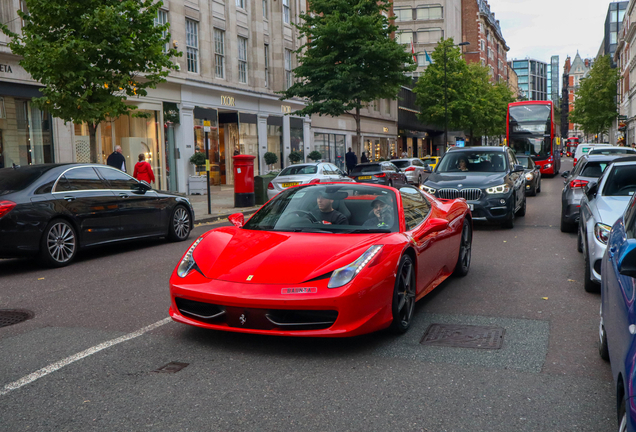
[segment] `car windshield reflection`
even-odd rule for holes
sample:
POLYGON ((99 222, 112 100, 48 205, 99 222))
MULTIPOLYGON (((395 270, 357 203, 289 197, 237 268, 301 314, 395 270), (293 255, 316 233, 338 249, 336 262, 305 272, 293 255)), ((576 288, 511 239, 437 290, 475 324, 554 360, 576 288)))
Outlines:
POLYGON ((450 152, 445 155, 437 169, 436 172, 441 173, 451 173, 463 172, 467 173, 476 172, 504 172, 506 166, 503 152, 486 151, 472 152, 450 152))

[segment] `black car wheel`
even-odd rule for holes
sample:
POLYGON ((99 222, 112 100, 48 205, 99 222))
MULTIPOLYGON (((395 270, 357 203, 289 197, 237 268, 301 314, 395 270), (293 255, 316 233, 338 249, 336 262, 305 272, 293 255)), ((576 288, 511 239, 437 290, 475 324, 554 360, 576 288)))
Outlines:
POLYGON ((540 193, 541 191, 541 178, 539 178, 537 189, 537 191, 535 192, 540 193))
POLYGON ((410 327, 414 310, 416 293, 415 282, 415 272, 412 260, 408 255, 403 255, 399 264, 392 301, 392 309, 393 321, 391 325, 391 330, 396 333, 401 334, 405 333, 410 327))
POLYGON ((45 229, 42 238, 40 248, 40 255, 44 263, 52 267, 62 267, 71 263, 76 255, 79 244, 76 232, 72 225, 64 219, 55 219, 50 222, 45 229))
POLYGON ((469 221, 465 219, 463 225, 460 243, 458 258, 454 272, 455 276, 463 277, 467 275, 470 267, 471 260, 472 238, 472 230, 469 221))
POLYGON ((185 207, 178 205, 174 210, 170 219, 169 234, 169 239, 172 241, 184 241, 189 237, 192 227, 191 215, 185 207))
POLYGON ((585 260, 584 261, 585 267, 584 278, 585 276, 584 283, 584 288, 586 292, 591 293, 598 293, 600 290, 600 285, 596 283, 596 282, 592 280, 590 265, 589 252, 587 245, 587 241, 584 237, 583 241, 585 246, 583 251, 585 260))
MULTIPOLYGON (((599 343, 598 347, 600 356, 604 361, 609 361, 609 353, 608 349, 607 338, 603 323, 602 316, 601 314, 599 325, 599 343)), ((602 305, 601 310, 602 312, 602 305)))
POLYGON ((580 253, 584 252, 583 251, 582 234, 580 224, 579 227, 577 231, 577 251, 580 253))

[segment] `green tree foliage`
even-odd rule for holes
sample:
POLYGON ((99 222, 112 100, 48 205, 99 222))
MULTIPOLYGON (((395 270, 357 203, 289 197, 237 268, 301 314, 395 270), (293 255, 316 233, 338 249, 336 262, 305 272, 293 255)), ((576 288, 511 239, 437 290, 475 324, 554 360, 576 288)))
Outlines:
POLYGON ((91 162, 97 162, 95 132, 100 122, 134 111, 136 106, 124 103, 128 97, 147 96, 146 89, 164 81, 171 69, 178 69, 170 57, 182 55, 174 49, 164 50, 170 40, 168 25, 154 25, 157 12, 162 3, 151 0, 26 0, 28 13, 18 12, 24 23, 21 34, 15 34, 5 25, 0 25, 0 30, 13 38, 9 45, 13 53, 22 57, 20 64, 34 79, 46 86, 41 91, 43 97, 32 99, 35 105, 66 121, 88 124, 91 147, 91 162))
POLYGON ((264 155, 264 159, 267 165, 272 165, 277 163, 278 161, 278 157, 275 153, 271 152, 266 152, 264 155))
POLYGON ((302 153, 299 151, 291 151, 288 157, 291 162, 293 163, 297 163, 301 161, 302 159, 302 153))
POLYGON ((612 68, 609 54, 596 60, 591 69, 588 76, 582 81, 574 102, 574 108, 569 114, 569 121, 578 124, 585 133, 600 135, 606 133, 618 115, 616 101, 617 85, 619 78, 618 70, 612 68))
POLYGON ((297 52, 299 65, 293 72, 297 81, 288 89, 282 93, 282 99, 295 97, 306 98, 307 104, 302 110, 294 111, 295 115, 310 115, 316 113, 320 115, 338 116, 348 113, 355 117, 357 138, 360 144, 360 110, 365 103, 384 98, 395 99, 402 84, 409 82, 404 72, 415 70, 415 66, 411 55, 390 36, 398 29, 382 14, 389 11, 391 1, 385 0, 309 0, 307 13, 300 16, 302 21, 297 27, 307 41, 297 52))
POLYGON ((318 160, 322 159, 322 155, 319 151, 315 150, 309 153, 308 158, 314 161, 318 161, 318 160))

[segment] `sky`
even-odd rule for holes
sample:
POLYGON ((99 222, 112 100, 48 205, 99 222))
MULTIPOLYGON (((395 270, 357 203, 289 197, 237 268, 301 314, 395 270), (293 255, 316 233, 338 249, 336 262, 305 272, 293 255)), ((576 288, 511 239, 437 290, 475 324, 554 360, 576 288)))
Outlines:
POLYGON ((569 55, 573 60, 578 50, 582 58, 595 58, 603 40, 604 26, 610 0, 488 0, 495 18, 499 20, 503 35, 510 50, 507 56, 507 60, 530 57, 548 63, 552 55, 559 55, 561 76, 565 59, 569 55))

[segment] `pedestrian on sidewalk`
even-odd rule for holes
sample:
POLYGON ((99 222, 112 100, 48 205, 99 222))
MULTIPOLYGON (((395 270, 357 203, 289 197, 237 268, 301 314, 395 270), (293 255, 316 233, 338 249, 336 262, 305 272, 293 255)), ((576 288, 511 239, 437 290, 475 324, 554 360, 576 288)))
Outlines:
POLYGON ((347 169, 349 175, 353 169, 357 164, 357 157, 355 153, 353 152, 351 147, 349 147, 349 151, 346 153, 345 158, 346 165, 347 169))
POLYGON ((111 166, 124 172, 126 172, 126 160, 122 152, 121 146, 115 145, 115 150, 112 154, 108 156, 107 161, 107 166, 111 166))
POLYGON ((365 152, 362 152, 361 159, 361 163, 368 163, 369 161, 369 160, 366 155, 365 152))
POLYGON ((133 177, 140 181, 146 181, 149 185, 151 182, 155 182, 155 177, 151 165, 145 161, 145 156, 142 152, 138 157, 139 161, 135 164, 134 170, 133 177))

